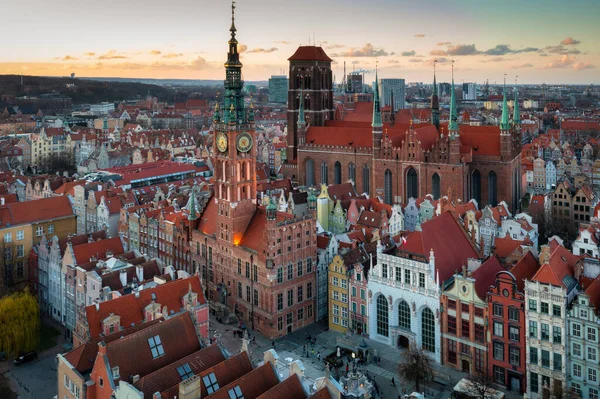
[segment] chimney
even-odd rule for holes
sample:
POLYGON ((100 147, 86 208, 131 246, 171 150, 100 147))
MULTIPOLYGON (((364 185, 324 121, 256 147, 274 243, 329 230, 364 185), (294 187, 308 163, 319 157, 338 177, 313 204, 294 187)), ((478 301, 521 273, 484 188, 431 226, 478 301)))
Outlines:
POLYGON ((133 375, 131 379, 133 385, 134 384, 138 381, 139 381, 140 377, 137 373, 136 375, 133 375))
POLYGON ((121 270, 119 274, 120 281, 123 287, 125 287, 127 284, 127 271, 125 270, 121 270))
POLYGON ((200 397, 201 388, 200 385, 200 379, 198 375, 194 375, 194 376, 183 381, 179 385, 179 399, 195 399, 200 397))

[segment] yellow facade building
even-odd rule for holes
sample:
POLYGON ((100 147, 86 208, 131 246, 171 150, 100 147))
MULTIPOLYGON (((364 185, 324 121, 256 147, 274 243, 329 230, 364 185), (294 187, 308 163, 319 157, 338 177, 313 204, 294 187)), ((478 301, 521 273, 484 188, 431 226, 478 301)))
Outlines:
POLYGON ((329 295, 328 297, 329 329, 344 333, 348 331, 349 323, 349 289, 347 271, 343 258, 339 255, 335 255, 329 266, 328 273, 328 289, 329 295))

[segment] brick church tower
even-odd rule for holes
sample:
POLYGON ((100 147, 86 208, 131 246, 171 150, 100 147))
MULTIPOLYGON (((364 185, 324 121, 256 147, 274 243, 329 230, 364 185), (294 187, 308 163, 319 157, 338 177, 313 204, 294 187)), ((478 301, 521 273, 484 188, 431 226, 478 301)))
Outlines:
POLYGON ((256 133, 252 105, 246 110, 244 103, 242 69, 237 46, 236 31, 234 16, 235 3, 232 7, 231 37, 229 41, 229 50, 225 67, 226 71, 225 90, 222 111, 217 104, 213 118, 215 134, 214 146, 215 162, 215 194, 217 205, 217 225, 223 227, 217 239, 237 244, 245 231, 256 209, 256 149, 254 145, 256 133))
POLYGON ((300 143, 298 128, 298 117, 301 105, 300 96, 302 95, 304 100, 303 104, 306 117, 306 124, 312 126, 325 126, 325 121, 334 119, 333 92, 333 83, 331 65, 332 61, 321 47, 313 46, 300 46, 292 56, 288 59, 290 63, 289 76, 288 107, 287 124, 288 128, 287 141, 287 162, 294 163, 297 159, 297 148, 300 143))

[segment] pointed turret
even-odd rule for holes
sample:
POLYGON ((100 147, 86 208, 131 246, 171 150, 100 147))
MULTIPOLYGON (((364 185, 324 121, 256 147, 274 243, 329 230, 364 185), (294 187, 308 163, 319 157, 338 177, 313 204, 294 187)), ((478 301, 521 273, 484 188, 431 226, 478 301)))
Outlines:
POLYGON ((509 114, 507 101, 506 90, 506 83, 504 83, 502 113, 500 127, 501 132, 503 131, 508 132, 509 128, 510 128, 509 119, 509 114))
POLYGON ((435 68, 435 60, 434 62, 434 68, 433 87, 431 99, 431 122, 439 131, 439 125, 440 121, 439 114, 439 104, 438 91, 436 79, 435 68))
POLYGON ((373 109, 372 128, 380 128, 383 126, 381 114, 379 95, 378 80, 378 73, 376 68, 376 77, 374 85, 373 109))
POLYGON ((514 107, 513 114, 513 124, 517 126, 521 124, 520 116, 520 112, 518 95, 518 91, 515 87, 514 107))
POLYGON ((237 30, 235 26, 235 0, 232 3, 232 20, 230 29, 231 37, 228 42, 229 48, 227 56, 227 60, 225 64, 226 72, 225 86, 226 94, 223 99, 224 102, 223 107, 225 113, 233 107, 233 118, 230 114, 227 118, 229 123, 236 123, 239 121, 245 121, 244 102, 242 72, 242 64, 239 59, 238 44, 236 37, 237 30))
POLYGON ((450 114, 448 130, 451 135, 454 133, 458 134, 459 127, 458 126, 457 110, 455 93, 455 89, 453 71, 453 64, 452 66, 452 76, 451 93, 450 110, 450 114))

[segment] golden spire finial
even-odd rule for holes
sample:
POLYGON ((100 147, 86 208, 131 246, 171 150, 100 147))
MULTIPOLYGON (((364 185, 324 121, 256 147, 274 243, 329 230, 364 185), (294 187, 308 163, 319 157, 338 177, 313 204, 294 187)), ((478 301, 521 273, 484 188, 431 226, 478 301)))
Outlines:
POLYGON ((215 107, 215 111, 218 111, 220 109, 219 104, 220 103, 216 102, 215 107))
POLYGON ((234 104, 232 103, 230 107, 231 112, 232 111, 235 110, 234 104))

